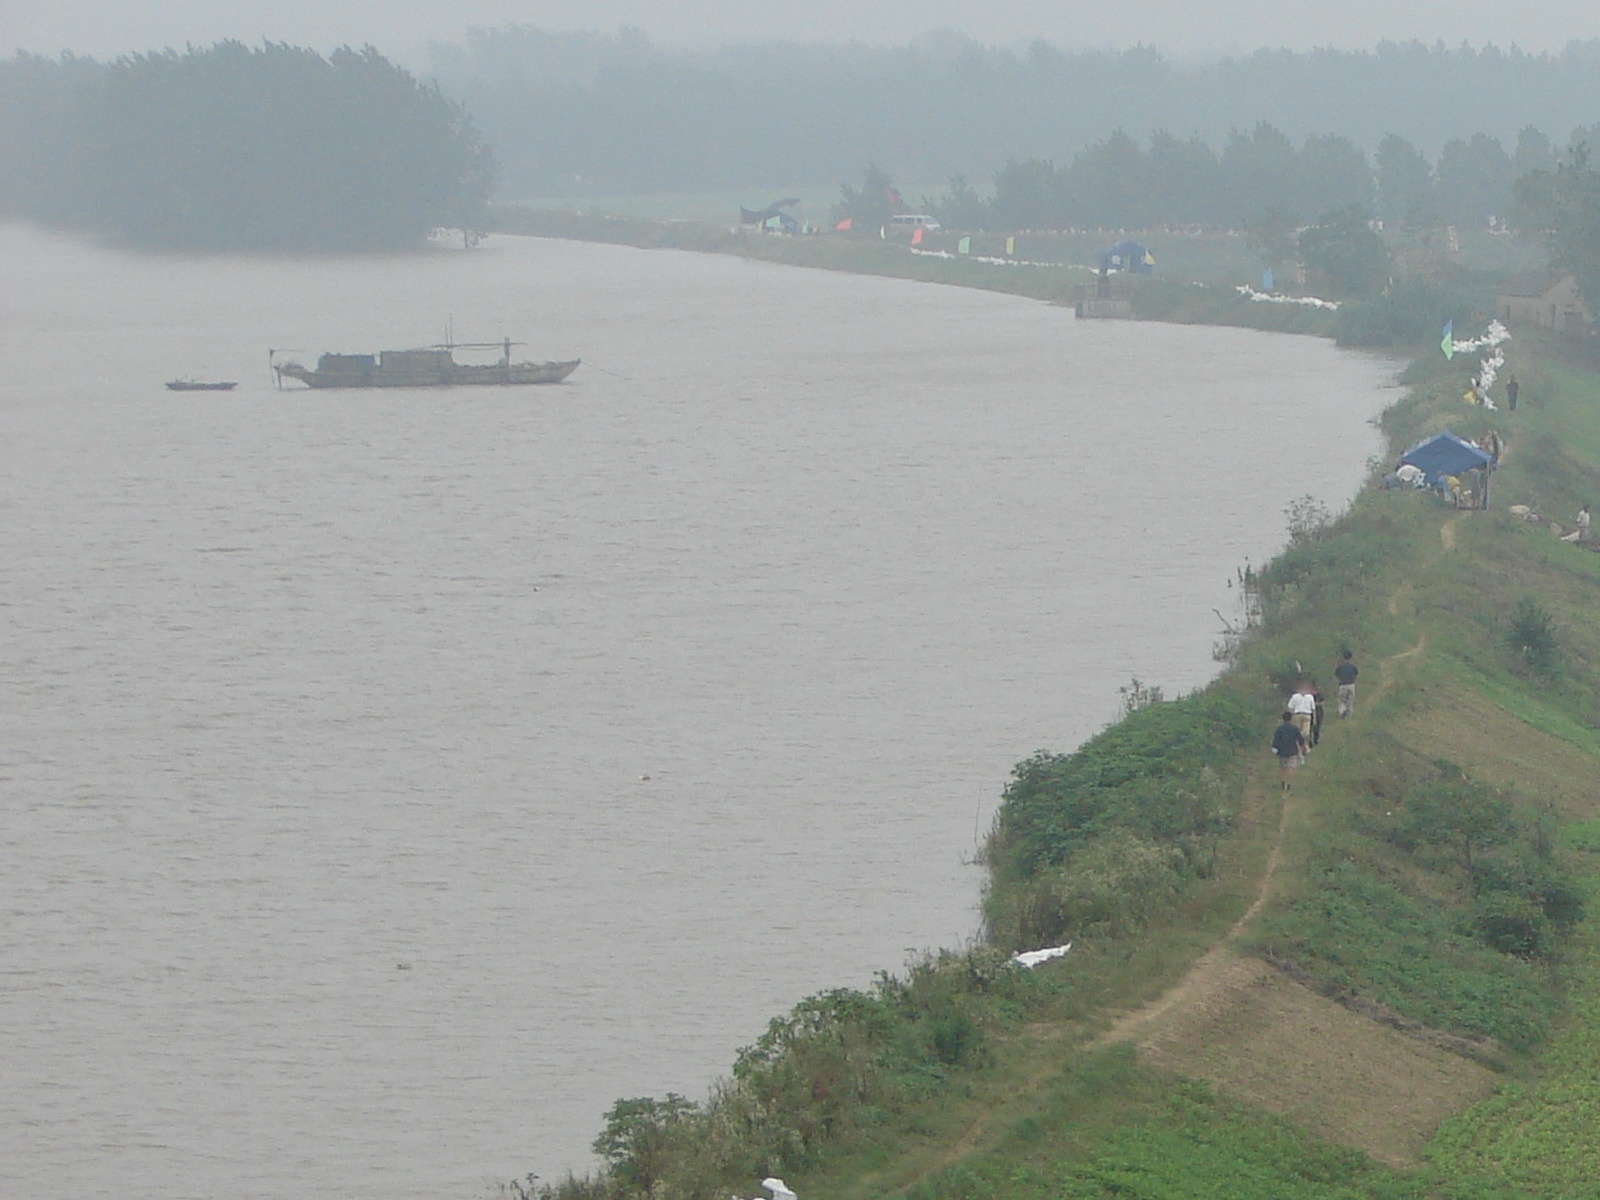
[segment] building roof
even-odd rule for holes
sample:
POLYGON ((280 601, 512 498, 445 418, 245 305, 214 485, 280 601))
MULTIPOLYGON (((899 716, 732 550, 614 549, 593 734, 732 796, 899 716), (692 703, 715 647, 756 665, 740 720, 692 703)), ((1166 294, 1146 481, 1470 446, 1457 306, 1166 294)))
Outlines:
POLYGON ((1528 273, 1516 277, 1497 288, 1497 295, 1530 298, 1541 297, 1571 277, 1569 272, 1547 270, 1542 272, 1528 273))

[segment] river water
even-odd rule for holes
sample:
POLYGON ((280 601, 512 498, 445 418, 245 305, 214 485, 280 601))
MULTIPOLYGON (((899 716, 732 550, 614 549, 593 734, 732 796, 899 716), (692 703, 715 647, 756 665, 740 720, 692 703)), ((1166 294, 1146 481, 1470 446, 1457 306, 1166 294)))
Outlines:
POLYGON ((917 952, 973 936, 981 873, 969 863, 1012 764, 1039 748, 1068 749, 1109 720, 1131 676, 1177 692, 1203 684, 1233 570, 1282 544, 1286 503, 1306 493, 1338 507, 1379 445, 1369 420, 1390 398, 1391 367, 1317 341, 1218 329, 1075 321, 1069 311, 1000 295, 663 252, 502 237, 474 251, 331 260, 134 256, 13 227, 0 229, 0 652, 7 694, 0 771, 0 1193, 8 1197, 471 1199, 511 1176, 589 1168, 587 1145, 615 1097, 704 1091, 770 1018, 813 990, 866 983, 917 952), (531 356, 586 359, 560 388, 336 393, 272 390, 267 349, 365 351, 437 341, 450 317, 459 339, 532 338, 531 356), (167 393, 164 379, 237 378, 235 393, 167 393))

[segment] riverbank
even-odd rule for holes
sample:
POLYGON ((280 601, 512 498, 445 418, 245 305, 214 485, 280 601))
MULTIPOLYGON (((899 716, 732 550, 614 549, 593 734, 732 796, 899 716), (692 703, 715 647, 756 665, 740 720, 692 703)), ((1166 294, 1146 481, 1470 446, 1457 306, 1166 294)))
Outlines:
POLYGON ((1422 494, 1366 490, 1339 520, 1301 510, 1288 549, 1254 581, 1262 618, 1221 680, 1192 698, 1144 705, 1074 753, 1039 755, 1018 767, 988 848, 987 945, 934 956, 868 992, 834 991, 804 1001, 738 1057, 731 1080, 702 1105, 677 1097, 619 1102, 601 1139, 610 1175, 552 1188, 562 1196, 724 1195, 778 1172, 803 1196, 1011 1197, 1555 1197, 1600 1171, 1600 1152, 1542 1120, 1553 1099, 1583 1119, 1593 1106, 1594 1014, 1570 1000, 1600 966, 1600 928, 1587 901, 1600 883, 1600 811, 1588 788, 1600 750, 1600 628, 1589 601, 1600 558, 1508 513, 1511 503, 1568 519, 1600 486, 1600 378, 1548 344, 1513 342, 1512 366, 1526 382, 1519 412, 1493 414, 1459 404, 1460 367, 1424 357, 1408 373, 1409 394, 1383 418, 1393 448, 1445 427, 1473 437, 1495 428, 1510 444, 1491 512, 1457 512, 1422 494), (1263 748, 1286 688, 1305 671, 1331 689, 1331 667, 1346 648, 1363 668, 1354 717, 1334 719, 1287 797, 1263 748), (1009 951, 1071 939, 1071 953, 1031 972, 1009 965, 1009 951))
MULTIPOLYGON (((898 241, 828 235, 781 237, 694 221, 671 221, 501 204, 493 210, 491 232, 723 254, 788 265, 991 290, 1067 306, 1093 285, 1093 267, 1104 237, 1093 234, 1022 234, 1013 239, 1014 253, 1007 257, 1005 236, 973 235, 969 254, 959 254, 955 235, 929 235, 923 254, 898 241)), ((1161 275, 1117 280, 1138 318, 1328 336, 1335 332, 1335 312, 1311 306, 1250 301, 1234 285, 1258 276, 1254 256, 1241 236, 1215 235, 1173 235, 1161 248, 1161 275)))

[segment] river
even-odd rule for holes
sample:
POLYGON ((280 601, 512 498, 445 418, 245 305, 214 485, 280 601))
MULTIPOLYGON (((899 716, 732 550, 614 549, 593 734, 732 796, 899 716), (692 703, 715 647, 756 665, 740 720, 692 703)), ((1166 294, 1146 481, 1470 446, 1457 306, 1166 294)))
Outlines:
POLYGON ((1393 397, 1391 365, 1313 340, 1220 329, 1074 320, 1070 311, 996 294, 668 252, 502 237, 468 251, 318 260, 137 255, 7 226, 0 229, 0 653, 8 695, 0 765, 0 1194, 10 1197, 472 1199, 508 1177, 586 1169, 604 1109, 617 1097, 704 1092, 771 1017, 813 990, 866 983, 915 952, 972 938, 982 873, 970 863, 1012 764, 1039 748, 1069 749, 1115 716, 1119 687, 1136 676, 1173 694, 1204 684, 1234 570, 1279 548, 1291 499, 1345 503, 1380 444, 1369 420, 1393 397), (438 341, 448 320, 460 340, 530 339, 532 358, 585 358, 570 382, 555 388, 337 392, 274 391, 266 352, 366 351, 438 341), (234 393, 167 393, 165 379, 237 378, 234 393))

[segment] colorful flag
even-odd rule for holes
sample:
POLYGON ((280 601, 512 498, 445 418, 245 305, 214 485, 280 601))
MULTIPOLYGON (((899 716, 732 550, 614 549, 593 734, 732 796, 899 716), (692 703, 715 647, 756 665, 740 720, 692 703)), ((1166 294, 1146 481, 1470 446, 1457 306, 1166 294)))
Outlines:
POLYGON ((1446 359, 1451 360, 1454 354, 1453 333, 1453 319, 1445 322, 1443 329, 1443 334, 1441 342, 1441 349, 1446 359))
POLYGON ((918 227, 913 230, 910 241, 911 246, 918 246, 922 243, 924 231, 923 227, 918 227))
POLYGON ((834 229, 839 232, 850 231, 853 226, 853 220, 850 218, 845 218, 840 220, 835 224, 834 229))
POLYGON ((965 255, 970 253, 970 246, 971 240, 970 236, 964 236, 959 240, 957 248, 958 253, 965 255))
POLYGON ((1015 255, 1015 236, 1008 236, 1006 240, 1006 247, 1005 252, 1008 257, 1015 255))

